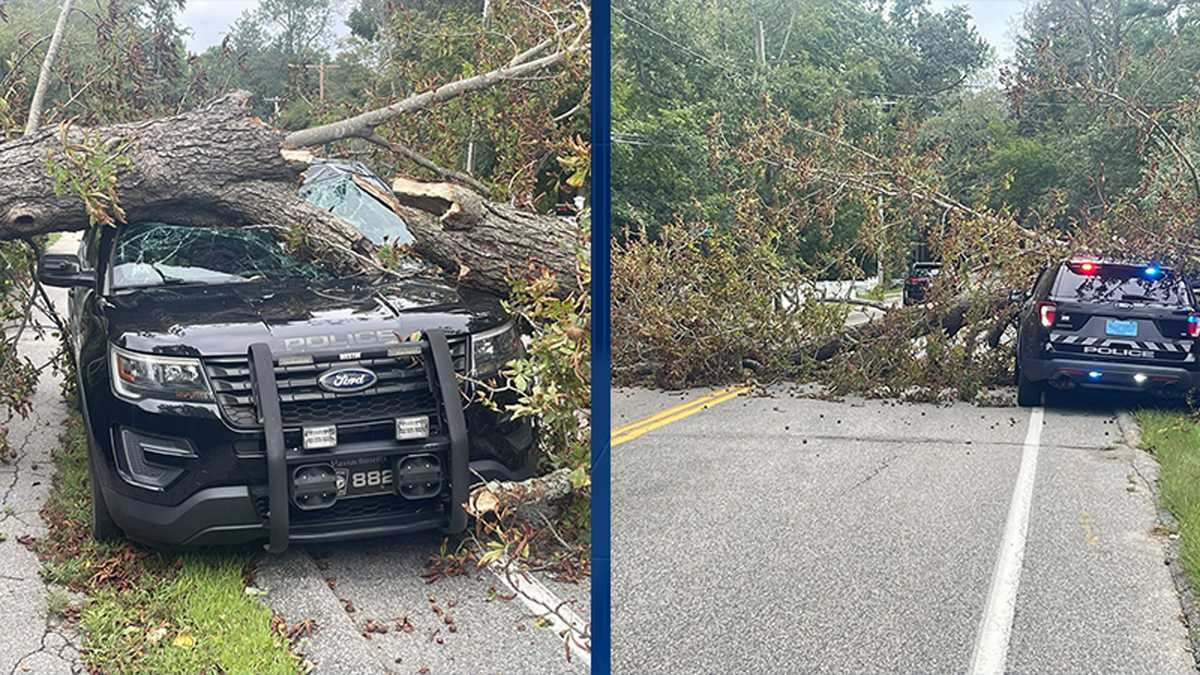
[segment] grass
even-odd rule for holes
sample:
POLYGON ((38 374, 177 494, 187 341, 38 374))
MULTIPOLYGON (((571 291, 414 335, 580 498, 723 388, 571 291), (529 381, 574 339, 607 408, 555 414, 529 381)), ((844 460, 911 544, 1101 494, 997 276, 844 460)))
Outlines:
POLYGON ((1186 412, 1155 410, 1141 410, 1134 414, 1143 433, 1143 446, 1155 455, 1160 465, 1159 489, 1162 502, 1180 524, 1180 560, 1194 587, 1200 588, 1200 418, 1186 412))
POLYGON ((83 425, 77 415, 72 416, 55 456, 56 474, 43 514, 51 532, 36 544, 45 561, 42 575, 48 580, 87 594, 78 619, 83 632, 82 657, 94 671, 140 673, 295 673, 301 668, 268 608, 246 592, 245 573, 251 555, 234 551, 180 555, 150 552, 127 543, 101 544, 90 538, 90 493, 83 425))
POLYGON ((859 295, 860 298, 873 301, 883 301, 891 297, 897 297, 902 293, 902 288, 889 279, 882 284, 878 284, 867 291, 859 295))

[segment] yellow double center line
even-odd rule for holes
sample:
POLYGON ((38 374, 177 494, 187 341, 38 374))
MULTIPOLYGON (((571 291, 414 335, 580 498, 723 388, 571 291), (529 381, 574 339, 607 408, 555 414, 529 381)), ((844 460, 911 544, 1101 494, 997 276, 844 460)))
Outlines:
POLYGON ((716 391, 661 411, 655 414, 612 430, 610 447, 613 447, 632 440, 652 431, 701 411, 709 407, 731 399, 751 390, 749 386, 734 386, 716 391))

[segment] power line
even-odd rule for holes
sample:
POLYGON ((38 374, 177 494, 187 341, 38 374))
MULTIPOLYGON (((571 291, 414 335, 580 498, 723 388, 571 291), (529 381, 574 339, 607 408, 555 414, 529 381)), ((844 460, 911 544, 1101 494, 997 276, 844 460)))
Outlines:
MULTIPOLYGON (((611 11, 623 18, 637 25, 689 55, 721 70, 725 75, 739 84, 746 85, 751 84, 746 73, 740 72, 730 65, 722 64, 695 50, 639 19, 627 13, 614 4, 611 11)), ((1003 90, 989 83, 963 82, 952 89, 941 93, 897 92, 886 92, 858 89, 848 87, 841 89, 848 93, 894 99, 925 100, 936 100, 949 97, 963 89, 982 91, 994 90, 1003 94, 1003 90)), ((1039 101, 1031 101, 1021 104, 1028 107, 1059 108, 1082 104, 1077 102, 1039 101)), ((1160 108, 1167 108, 1186 103, 1186 99, 1167 102, 1138 101, 1142 105, 1160 108)), ((1106 102, 1087 103, 1086 105, 1105 107, 1120 107, 1115 102, 1106 102)))

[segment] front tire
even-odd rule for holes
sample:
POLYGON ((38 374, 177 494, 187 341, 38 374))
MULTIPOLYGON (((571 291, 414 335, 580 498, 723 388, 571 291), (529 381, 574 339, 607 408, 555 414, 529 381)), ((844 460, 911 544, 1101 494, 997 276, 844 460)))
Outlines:
POLYGON ((95 461, 90 442, 89 441, 88 454, 90 491, 92 499, 91 520, 92 538, 99 542, 110 542, 120 539, 123 535, 122 531, 112 518, 107 508, 99 482, 95 461))

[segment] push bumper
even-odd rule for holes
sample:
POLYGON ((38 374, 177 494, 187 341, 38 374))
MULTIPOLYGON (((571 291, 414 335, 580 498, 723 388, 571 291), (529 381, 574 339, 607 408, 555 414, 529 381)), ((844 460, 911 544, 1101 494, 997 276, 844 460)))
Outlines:
MULTIPOLYGON (((177 505, 154 504, 113 490, 107 483, 108 476, 100 476, 100 487, 110 515, 128 538, 148 545, 172 548, 237 545, 266 541, 270 539, 270 520, 263 512, 269 509, 268 485, 243 485, 212 487, 201 490, 177 505)), ((285 541, 290 544, 317 543, 400 535, 443 528, 448 524, 445 510, 416 506, 404 509, 399 499, 393 497, 390 509, 377 508, 373 514, 361 501, 339 519, 324 521, 299 521, 294 517, 290 519, 285 541)), ((532 476, 534 460, 520 472, 511 472, 492 459, 470 462, 470 472, 516 480, 532 476)))
MULTIPOLYGON (((176 547, 241 544, 267 540, 271 551, 280 552, 292 543, 311 543, 406 534, 426 530, 461 531, 467 522, 462 507, 471 475, 517 481, 533 474, 537 459, 532 450, 516 463, 501 462, 494 452, 498 447, 531 447, 534 442, 527 425, 510 425, 504 428, 489 427, 473 440, 468 434, 446 340, 440 332, 430 331, 424 340, 412 344, 426 355, 446 420, 442 435, 429 438, 421 448, 393 443, 353 443, 318 454, 285 447, 277 414, 277 396, 270 374, 271 354, 251 348, 251 363, 262 367, 255 377, 255 393, 262 398, 263 434, 267 453, 237 461, 255 466, 256 471, 220 472, 233 480, 199 488, 180 501, 164 499, 164 493, 130 488, 111 467, 99 469, 98 484, 112 518, 130 539, 153 545, 176 547), (293 471, 297 465, 325 461, 335 455, 405 456, 415 452, 435 453, 444 459, 445 478, 443 490, 437 497, 409 500, 393 494, 337 500, 329 509, 299 511, 292 505, 293 471)), ((200 449, 206 457, 234 456, 234 449, 206 448, 200 449)), ((140 427, 159 415, 139 415, 130 420, 140 427)), ((187 487, 181 479, 171 490, 187 487)))
POLYGON ((1200 373, 1177 367, 1074 359, 1028 359, 1021 363, 1022 375, 1032 382, 1045 382, 1056 388, 1065 389, 1080 387, 1117 390, 1183 394, 1200 384, 1200 373))
MULTIPOLYGON (((128 538, 150 545, 182 548, 247 544, 271 538, 270 520, 260 516, 250 489, 246 486, 212 487, 201 491, 178 505, 168 506, 149 504, 107 489, 103 493, 109 512, 128 538)), ((315 543, 374 537, 400 535, 443 527, 447 518, 443 511, 414 509, 408 512, 395 513, 383 521, 377 518, 343 522, 336 527, 325 525, 307 527, 293 522, 282 543, 315 543)))

